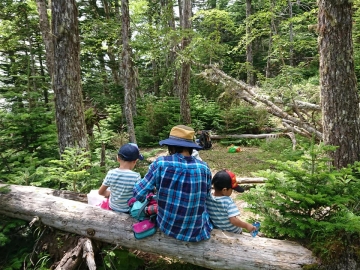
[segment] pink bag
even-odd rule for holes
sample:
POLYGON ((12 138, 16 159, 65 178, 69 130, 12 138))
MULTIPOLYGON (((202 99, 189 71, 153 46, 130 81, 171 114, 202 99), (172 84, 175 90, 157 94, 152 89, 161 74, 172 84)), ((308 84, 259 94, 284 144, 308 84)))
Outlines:
POLYGON ((101 208, 107 210, 111 210, 111 208, 109 206, 109 198, 105 198, 101 203, 100 206, 101 208))
POLYGON ((156 230, 156 228, 155 223, 151 222, 151 221, 147 219, 142 221, 141 221, 133 225, 133 229, 134 235, 136 239, 141 239, 152 235, 155 234, 156 230))

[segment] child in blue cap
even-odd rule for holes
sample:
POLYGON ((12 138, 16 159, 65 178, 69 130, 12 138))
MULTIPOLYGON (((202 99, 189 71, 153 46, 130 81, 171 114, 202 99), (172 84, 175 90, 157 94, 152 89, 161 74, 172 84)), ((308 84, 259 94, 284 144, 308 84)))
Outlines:
POLYGON ((143 160, 143 157, 140 153, 139 149, 137 145, 133 143, 128 143, 120 147, 118 152, 117 159, 120 165, 119 167, 108 171, 108 172, 98 192, 99 194, 109 198, 109 206, 111 210, 119 212, 128 213, 129 209, 127 202, 133 195, 133 188, 136 182, 140 180, 141 178, 140 174, 133 171, 138 159, 143 160))

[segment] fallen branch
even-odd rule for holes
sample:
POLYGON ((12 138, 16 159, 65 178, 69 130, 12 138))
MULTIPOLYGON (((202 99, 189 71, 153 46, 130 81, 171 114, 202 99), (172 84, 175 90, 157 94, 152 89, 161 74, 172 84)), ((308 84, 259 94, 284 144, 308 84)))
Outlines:
POLYGON ((83 244, 83 259, 85 259, 87 263, 88 269, 91 270, 96 270, 96 266, 95 262, 93 249, 91 240, 87 238, 86 238, 83 244))
POLYGON ((71 250, 65 253, 65 254, 55 269, 56 270, 64 270, 62 269, 70 270, 77 269, 77 268, 80 264, 82 261, 82 255, 81 257, 82 252, 82 248, 85 241, 85 239, 81 238, 78 242, 77 246, 75 247, 71 250))

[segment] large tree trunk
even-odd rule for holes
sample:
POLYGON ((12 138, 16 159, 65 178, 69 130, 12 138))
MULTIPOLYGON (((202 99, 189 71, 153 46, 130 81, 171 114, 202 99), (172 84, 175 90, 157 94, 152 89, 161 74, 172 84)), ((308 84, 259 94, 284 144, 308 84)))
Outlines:
POLYGON ((352 34, 352 11, 353 1, 321 0, 317 2, 319 6, 318 19, 318 23, 320 58, 320 76, 321 98, 323 113, 323 126, 324 142, 329 145, 338 146, 337 150, 331 154, 334 166, 338 168, 344 167, 359 160, 360 148, 359 105, 359 99, 356 78, 354 68, 354 64, 352 34))
POLYGON ((123 42, 122 63, 122 69, 124 76, 124 87, 125 95, 124 108, 126 118, 127 126, 129 137, 130 142, 136 143, 135 129, 134 128, 133 117, 134 111, 132 110, 133 106, 132 102, 135 102, 133 92, 135 91, 132 67, 131 52, 131 48, 129 44, 130 34, 130 23, 129 4, 129 0, 121 0, 122 20, 122 38, 123 42))
MULTIPOLYGON (((43 224, 62 230, 104 242, 120 245, 132 249, 136 249, 146 252, 177 258, 183 261, 213 269, 242 269, 247 270, 270 269, 301 269, 303 265, 315 263, 315 259, 307 249, 293 242, 259 237, 254 238, 245 233, 241 235, 213 230, 210 240, 197 243, 183 242, 167 236, 158 231, 155 235, 141 240, 135 240, 132 231, 132 226, 136 221, 126 214, 122 214, 109 211, 83 203, 54 196, 57 191, 51 189, 28 186, 22 186, 10 185, 10 192, 0 194, 0 213, 12 217, 30 221, 37 215, 43 224)), ((6 186, 0 184, 0 187, 6 186)))
POLYGON ((78 13, 75 0, 58 0, 52 2, 52 27, 54 50, 54 66, 53 87, 55 94, 55 99, 56 119, 60 152, 62 154, 66 147, 76 147, 89 149, 86 130, 82 94, 80 63, 80 44, 78 24, 78 13))
MULTIPOLYGON (((190 79, 191 65, 189 61, 184 60, 181 66, 180 85, 179 93, 180 101, 180 112, 183 124, 191 124, 190 105, 189 99, 190 79)), ((191 27, 191 19, 190 21, 192 10, 192 0, 183 0, 183 9, 182 16, 183 14, 182 23, 182 28, 184 31, 185 36, 182 40, 181 48, 183 52, 190 43, 190 39, 189 34, 185 31, 190 31, 191 27)))

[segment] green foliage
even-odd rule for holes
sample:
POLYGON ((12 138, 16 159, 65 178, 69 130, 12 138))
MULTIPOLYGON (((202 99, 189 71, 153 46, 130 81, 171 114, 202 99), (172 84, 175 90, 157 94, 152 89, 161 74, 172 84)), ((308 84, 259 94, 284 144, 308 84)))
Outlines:
POLYGON ((45 108, 23 109, 13 108, 9 110, 0 110, 0 169, 1 178, 13 183, 24 184, 29 183, 25 174, 31 175, 37 167, 47 162, 49 158, 57 155, 57 146, 55 126, 52 122, 52 113, 46 112, 45 108))
MULTIPOLYGON (((292 100, 297 99, 320 104, 318 66, 317 35, 313 30, 316 25, 316 2, 312 0, 293 1, 290 6, 288 1, 252 1, 252 15, 246 19, 246 2, 224 0, 196 1, 191 44, 182 52, 178 45, 185 34, 177 26, 169 28, 169 22, 173 22, 173 7, 156 1, 143 1, 131 1, 132 27, 136 33, 131 40, 138 95, 138 110, 135 122, 137 139, 140 146, 158 146, 158 141, 167 137, 172 126, 180 123, 180 99, 168 96, 176 96, 177 69, 185 58, 201 65, 192 65, 192 72, 190 93, 192 125, 195 130, 208 129, 224 134, 261 133, 264 127, 271 125, 265 112, 239 103, 232 94, 225 97, 225 91, 219 83, 203 82, 198 74, 205 68, 200 64, 215 64, 223 71, 237 79, 245 80, 249 69, 254 70, 260 94, 280 99, 286 106, 287 112, 292 114, 292 100), (246 62, 245 48, 252 42, 253 66, 246 62), (246 34, 246 24, 251 25, 251 35, 246 34)), ((93 1, 77 2, 80 20, 82 81, 84 98, 91 101, 102 111, 106 111, 107 119, 99 121, 100 131, 95 128, 91 148, 91 156, 71 149, 59 159, 53 103, 53 93, 49 91, 51 80, 45 69, 44 47, 38 24, 39 20, 34 1, 1 1, 0 6, 0 48, 2 56, 0 66, 0 179, 6 183, 70 189, 84 192, 98 187, 108 169, 118 165, 114 158, 118 147, 128 141, 125 117, 122 112, 124 93, 119 77, 119 66, 121 52, 119 16, 113 1, 108 1, 107 9, 93 1), (105 166, 99 162, 102 146, 106 149, 105 166)), ((262 151, 252 154, 244 152, 231 156, 224 149, 214 161, 214 167, 223 167, 224 157, 229 158, 240 175, 248 176, 249 168, 245 168, 249 161, 257 161, 252 170, 269 166, 261 161, 268 157, 279 156, 279 160, 270 164, 279 168, 275 172, 267 171, 271 192, 260 186, 252 191, 265 194, 271 203, 266 208, 279 205, 274 212, 268 211, 268 223, 275 221, 275 225, 266 227, 269 235, 280 237, 295 237, 319 241, 319 246, 313 245, 316 252, 331 259, 342 253, 346 239, 358 239, 356 233, 351 234, 358 219, 358 206, 354 195, 357 191, 358 165, 337 172, 327 167, 327 161, 320 158, 314 151, 298 160, 304 153, 303 149, 292 151, 289 141, 278 139, 265 143, 257 139, 225 140, 220 143, 247 146, 261 145, 262 151), (319 216, 323 211, 328 214, 321 221, 319 216), (315 156, 315 160, 307 160, 308 156, 315 156)), ((359 0, 354 0, 353 32, 355 69, 359 75, 360 54, 359 13, 359 0)), ((13 269, 22 267, 25 254, 16 240, 13 259, 10 264, 13 269)), ((88 127, 98 123, 90 108, 85 115, 88 127)), ((135 169, 143 175, 147 168, 147 162, 139 162, 135 169)), ((9 247, 7 232, 0 235, 0 242, 9 247)), ((321 114, 313 112, 311 123, 321 122, 321 114)))
POLYGON ((164 259, 165 258, 160 258, 156 261, 152 261, 148 264, 148 268, 146 269, 163 270, 208 270, 208 268, 206 268, 188 263, 186 263, 168 258, 164 259))
POLYGON ((0 216, 4 219, 0 219, 1 224, 0 241, 0 247, 2 247, 11 242, 11 235, 16 229, 25 225, 27 223, 26 222, 22 220, 12 219, 5 218, 4 216, 0 216))
MULTIPOLYGON (((0 261, 1 269, 7 269, 11 270, 24 269, 24 266, 30 263, 27 259, 28 255, 32 252, 33 244, 35 240, 31 230, 26 226, 26 222, 22 220, 14 219, 0 215, 0 222, 0 261)), ((35 269, 40 269, 38 268, 32 268, 35 269)))
POLYGON ((311 144, 310 140, 305 139, 298 136, 296 137, 297 145, 295 150, 293 150, 293 146, 292 143, 289 138, 285 137, 282 137, 274 139, 270 138, 271 139, 262 140, 260 144, 259 145, 260 149, 264 150, 265 151, 269 151, 277 154, 283 160, 290 160, 295 161, 299 159, 304 153, 304 149, 308 149, 309 148, 311 144))
MULTIPOLYGON (((123 114, 121 108, 117 105, 110 105, 106 107, 106 112, 107 116, 106 119, 101 121, 103 127, 110 131, 117 133, 120 133, 124 131, 124 119, 123 114)), ((105 132, 105 141, 107 141, 112 134, 105 132)), ((101 140, 104 141, 104 138, 101 140)))
POLYGON ((251 138, 251 139, 244 138, 242 139, 222 139, 219 143, 222 145, 226 146, 233 145, 237 145, 249 147, 254 146, 258 146, 262 144, 262 142, 260 139, 254 138, 256 139, 251 138))
POLYGON ((261 133, 265 126, 270 126, 269 116, 265 110, 261 109, 257 109, 249 105, 243 103, 239 105, 234 105, 228 108, 221 110, 220 117, 219 126, 217 132, 220 134, 257 134, 261 133))
POLYGON ((219 123, 221 120, 220 116, 221 112, 219 105, 215 102, 211 100, 208 100, 199 95, 196 95, 191 98, 191 109, 192 127, 196 130, 205 130, 218 129, 219 123))
POLYGON ((235 39, 235 25, 228 12, 222 10, 214 9, 209 10, 204 10, 197 12, 193 19, 194 23, 194 26, 199 34, 194 38, 192 43, 194 47, 193 57, 196 59, 207 60, 207 62, 220 61, 227 53, 229 49, 227 42, 231 39, 235 39))
POLYGON ((152 146, 157 145, 160 140, 168 137, 169 132, 172 127, 179 124, 180 118, 180 104, 179 99, 175 98, 157 98, 154 96, 149 95, 144 98, 138 105, 138 114, 134 120, 137 142, 141 146, 152 146))
POLYGON ((132 253, 125 249, 112 249, 110 250, 103 250, 102 252, 103 266, 99 268, 101 269, 99 270, 114 270, 121 269, 128 270, 139 269, 137 268, 144 265, 144 261, 138 258, 132 253))
POLYGON ((334 254, 326 254, 335 237, 339 245, 336 251, 340 251, 350 243, 354 245, 349 252, 354 254, 360 248, 357 241, 352 239, 358 239, 360 228, 360 209, 357 202, 360 192, 359 163, 337 171, 332 168, 326 154, 330 151, 334 151, 335 147, 320 144, 311 146, 298 161, 269 161, 276 169, 257 172, 257 175, 267 179, 264 185, 259 185, 242 196, 249 203, 251 211, 258 214, 262 217, 262 231, 268 236, 276 238, 290 238, 304 241, 315 248, 316 253, 330 260, 335 259, 334 254))
MULTIPOLYGON (((212 130, 220 134, 240 134, 247 133, 254 134, 261 133, 264 128, 271 125, 267 112, 262 109, 258 109, 244 103, 235 103, 231 106, 221 108, 216 102, 203 98, 198 95, 191 97, 191 105, 192 127, 196 130, 212 130)), ((153 96, 148 96, 142 100, 138 108, 138 114, 134 121, 138 144, 141 146, 157 146, 159 141, 167 137, 172 127, 179 124, 180 114, 179 110, 180 104, 178 98, 157 98, 153 96)))
MULTIPOLYGON (((65 184, 67 189, 75 191, 81 191, 84 184, 83 182, 90 173, 86 170, 91 166, 89 155, 89 153, 83 149, 77 148, 66 148, 63 152, 61 160, 52 160, 49 162, 57 166, 55 167, 50 167, 47 171, 51 180, 57 178, 59 183, 65 184)), ((41 173, 43 173, 42 168, 37 170, 41 173)))
MULTIPOLYGON (((360 76, 360 49, 359 51, 360 45, 360 28, 358 23, 354 24, 353 25, 353 34, 354 50, 355 70, 355 71, 357 78, 360 76)), ((359 0, 355 0, 354 3, 354 9, 353 20, 355 21, 359 21, 360 17, 360 11, 359 6, 360 8, 360 2, 359 0)), ((360 85, 360 84, 358 84, 358 88, 360 85)))
POLYGON ((0 82, 0 178, 9 182, 21 182, 21 176, 25 167, 28 168, 28 175, 32 174, 37 166, 41 165, 48 158, 56 155, 57 139, 54 118, 53 105, 48 101, 52 98, 47 82, 48 76, 45 75, 43 63, 36 62, 36 56, 44 55, 41 38, 38 28, 38 22, 36 3, 28 1, 2 1, 0 5, 0 15, 1 19, 0 28, 0 48, 2 55, 0 67, 1 71, 0 82))

